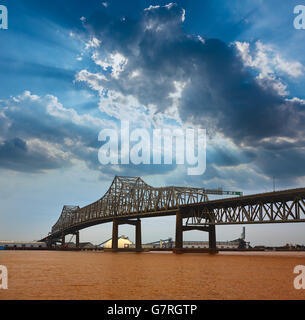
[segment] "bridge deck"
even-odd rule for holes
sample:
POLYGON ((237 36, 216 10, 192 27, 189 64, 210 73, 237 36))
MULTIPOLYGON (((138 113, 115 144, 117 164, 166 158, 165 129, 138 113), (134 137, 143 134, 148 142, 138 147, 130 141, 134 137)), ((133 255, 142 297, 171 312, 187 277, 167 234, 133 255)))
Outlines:
MULTIPOLYGON (((286 202, 294 200, 297 197, 301 198, 305 198, 305 188, 298 188, 296 189, 291 189, 272 192, 262 193, 230 198, 213 200, 202 203, 192 204, 193 207, 200 206, 206 206, 212 208, 233 207, 237 205, 252 205, 260 202, 265 203, 274 202, 278 201, 279 202, 286 201, 286 202)), ((180 205, 184 207, 188 205, 180 205)))

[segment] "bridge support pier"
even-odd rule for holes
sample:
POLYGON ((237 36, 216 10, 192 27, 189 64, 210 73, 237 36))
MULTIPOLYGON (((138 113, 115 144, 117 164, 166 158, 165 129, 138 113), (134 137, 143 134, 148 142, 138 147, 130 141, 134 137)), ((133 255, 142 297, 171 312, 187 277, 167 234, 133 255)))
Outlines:
POLYGON ((123 219, 117 220, 119 219, 113 219, 113 223, 112 240, 112 251, 114 252, 118 251, 118 226, 120 225, 127 224, 134 225, 136 229, 135 231, 136 245, 136 252, 142 252, 142 248, 141 229, 141 221, 140 219, 134 220, 123 219))
POLYGON ((182 214, 180 211, 176 213, 176 227, 175 244, 175 248, 174 252, 177 253, 182 253, 183 245, 183 219, 182 214))
POLYGON ((52 239, 51 238, 47 238, 47 248, 50 249, 52 248, 52 239))
POLYGON ((217 252, 216 243, 216 230, 215 225, 209 225, 209 248, 211 251, 211 253, 215 253, 217 252))
POLYGON ((77 248, 81 247, 79 246, 80 242, 79 232, 78 230, 75 234, 76 238, 76 248, 77 248))
POLYGON ((139 219, 137 219, 136 223, 135 227, 136 225, 136 252, 140 252, 142 251, 142 247, 141 230, 141 220, 139 219))
POLYGON ((63 249, 65 246, 65 235, 66 234, 62 233, 62 242, 61 245, 63 249))
POLYGON ((179 211, 176 214, 176 230, 175 247, 173 251, 176 253, 203 251, 204 250, 206 251, 206 249, 201 250, 202 249, 183 249, 183 232, 186 231, 196 230, 208 232, 209 234, 209 247, 208 252, 211 253, 217 253, 216 240, 216 232, 215 225, 189 225, 183 226, 183 218, 188 216, 187 215, 183 215, 183 213, 179 211))
POLYGON ((113 221, 112 238, 112 251, 117 251, 118 249, 118 222, 115 218, 113 221))

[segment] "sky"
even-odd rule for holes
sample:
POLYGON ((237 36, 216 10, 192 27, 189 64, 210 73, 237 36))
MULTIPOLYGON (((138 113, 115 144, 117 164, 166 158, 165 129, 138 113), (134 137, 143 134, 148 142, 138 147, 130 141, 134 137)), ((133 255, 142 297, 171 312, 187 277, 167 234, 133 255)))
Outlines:
MULTIPOLYGON (((138 0, 80 1, 0 0, 8 8, 8 30, 0 29, 0 209, 0 238, 6 240, 31 240, 43 238, 56 222, 64 205, 84 206, 103 197, 115 175, 140 176, 152 186, 180 185, 242 191, 247 194, 264 192, 278 190, 305 186, 305 122, 305 58, 304 54, 305 30, 294 28, 294 7, 303 1, 250 0, 154 1, 138 0), (206 130, 206 171, 199 175, 187 175, 187 165, 133 165, 102 165, 97 157, 103 142, 98 140, 99 132, 104 129, 119 130, 121 120, 129 121, 131 128, 144 128, 149 131, 158 128, 200 128, 206 130)), ((288 243, 305 243, 304 223, 246 226, 246 239, 253 245, 282 245, 288 243)), ((174 237, 175 220, 172 216, 142 220, 143 243, 174 237)), ((90 241, 97 244, 111 237, 111 223, 81 230, 81 241, 90 241)), ((217 240, 232 240, 240 236, 242 230, 240 226, 217 226, 217 240)), ((208 235, 195 231, 184 234, 186 240, 206 240, 208 235)), ((119 232, 134 240, 134 229, 129 226, 121 226, 119 232)))

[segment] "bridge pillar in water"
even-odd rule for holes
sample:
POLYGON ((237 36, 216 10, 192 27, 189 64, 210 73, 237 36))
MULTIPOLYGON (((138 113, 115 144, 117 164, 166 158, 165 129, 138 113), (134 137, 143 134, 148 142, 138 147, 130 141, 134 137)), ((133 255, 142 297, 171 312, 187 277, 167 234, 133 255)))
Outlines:
POLYGON ((216 235, 215 224, 207 225, 208 224, 202 225, 195 225, 197 224, 189 225, 183 225, 183 218, 187 218, 189 213, 185 212, 178 211, 176 214, 176 228, 175 247, 173 251, 176 253, 190 252, 194 252, 196 249, 198 252, 202 252, 217 253, 216 240, 216 235), (207 232, 209 233, 209 249, 197 248, 199 249, 187 248, 183 249, 183 232, 186 231, 191 231, 193 230, 197 230, 207 232))
POLYGON ((209 225, 209 248, 211 251, 211 253, 215 253, 217 251, 216 246, 216 232, 215 228, 216 230, 214 223, 213 225, 209 225))
POLYGON ((183 247, 183 219, 182 214, 179 210, 176 214, 176 226, 175 243, 175 251, 176 253, 180 253, 182 251, 183 247))
POLYGON ((65 245, 65 235, 66 234, 62 233, 62 241, 61 245, 64 249, 65 245))
POLYGON ((118 221, 115 219, 113 219, 113 223, 112 238, 112 251, 117 251, 118 249, 118 221))
POLYGON ((79 242, 80 239, 79 236, 79 232, 78 230, 75 234, 76 238, 76 248, 80 248, 79 247, 80 240, 79 242))
POLYGON ((139 219, 137 219, 136 226, 136 250, 137 252, 141 252, 142 251, 142 247, 141 232, 141 220, 139 219))
POLYGON ((141 227, 141 220, 138 218, 137 220, 123 219, 113 219, 113 223, 112 240, 112 250, 113 252, 118 251, 118 226, 120 225, 127 224, 135 226, 135 230, 136 248, 136 252, 142 252, 142 246, 141 227))
POLYGON ((52 247, 52 239, 51 238, 47 238, 47 248, 51 249, 52 247))

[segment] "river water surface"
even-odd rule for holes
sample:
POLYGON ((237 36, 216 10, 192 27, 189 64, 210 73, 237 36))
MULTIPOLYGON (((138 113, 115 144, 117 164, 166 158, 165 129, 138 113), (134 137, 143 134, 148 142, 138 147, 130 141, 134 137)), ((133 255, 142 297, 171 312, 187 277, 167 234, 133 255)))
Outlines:
POLYGON ((0 265, 5 265, 8 270, 8 290, 0 290, 0 299, 129 299, 133 300, 138 299, 305 299, 305 289, 297 290, 293 286, 294 278, 298 275, 293 272, 295 265, 305 265, 305 253, 260 252, 256 253, 243 253, 229 252, 212 255, 197 253, 183 254, 179 255, 167 252, 133 253, 74 252, 52 251, 0 251, 0 265))

